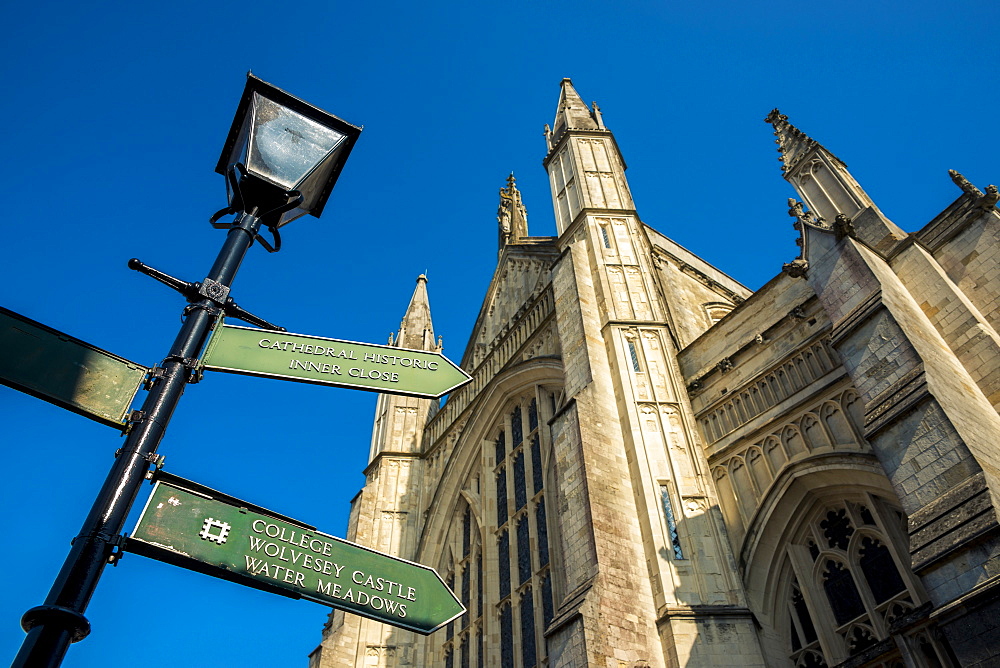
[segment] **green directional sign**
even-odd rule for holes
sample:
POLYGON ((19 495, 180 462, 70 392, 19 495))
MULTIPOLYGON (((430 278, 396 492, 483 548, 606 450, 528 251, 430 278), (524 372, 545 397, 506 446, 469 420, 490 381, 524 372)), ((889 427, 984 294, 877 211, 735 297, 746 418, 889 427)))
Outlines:
POLYGON ((50 402, 106 425, 122 428, 126 422, 130 406, 148 371, 146 367, 136 364, 4 308, 0 307, 0 383, 50 402))
POLYGON ((125 550, 263 590, 295 598, 304 598, 422 634, 429 634, 463 614, 466 609, 432 568, 386 555, 317 531, 312 527, 181 478, 160 472, 150 497, 132 536, 126 540, 125 550))
POLYGON ((204 369, 413 396, 437 398, 472 380, 468 374, 439 353, 257 329, 239 326, 220 325, 214 332, 202 360, 204 369))

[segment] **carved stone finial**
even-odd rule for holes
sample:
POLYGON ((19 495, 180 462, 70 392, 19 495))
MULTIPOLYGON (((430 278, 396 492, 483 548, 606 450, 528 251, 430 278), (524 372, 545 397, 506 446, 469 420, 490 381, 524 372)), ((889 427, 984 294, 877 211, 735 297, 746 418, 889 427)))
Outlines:
POLYGON ((805 211, 803 203, 792 198, 788 198, 788 204, 789 206, 788 215, 795 218, 796 222, 792 224, 795 230, 803 231, 803 223, 812 224, 816 224, 818 220, 812 212, 805 211))
POLYGON ((960 187, 965 192, 971 195, 979 197, 983 196, 983 193, 974 185, 970 182, 960 173, 955 170, 949 169, 948 171, 950 176, 954 183, 960 187))
POLYGON ((818 148, 819 144, 797 128, 788 122, 788 116, 782 113, 777 109, 773 109, 763 121, 773 126, 774 134, 780 155, 779 159, 782 164, 782 172, 787 175, 793 173, 804 158, 812 153, 813 149, 818 148))
POLYGON ((783 264, 782 269, 783 272, 793 278, 804 278, 807 274, 808 265, 807 261, 801 258, 797 258, 790 263, 783 264))
POLYGON ((768 115, 764 120, 764 122, 774 125, 775 124, 782 121, 787 121, 788 117, 780 112, 777 108, 773 108, 768 115))
POLYGON ((391 346, 394 344, 394 335, 391 331, 388 337, 388 345, 391 346))
POLYGON ((593 111, 592 114, 595 121, 599 129, 606 129, 603 120, 603 116, 601 111, 596 101, 595 100, 592 104, 593 111))

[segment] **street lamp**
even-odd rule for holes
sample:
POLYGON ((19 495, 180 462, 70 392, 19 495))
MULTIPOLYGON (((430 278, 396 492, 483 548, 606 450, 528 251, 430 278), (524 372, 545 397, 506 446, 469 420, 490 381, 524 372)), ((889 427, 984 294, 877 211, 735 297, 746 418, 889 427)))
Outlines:
POLYGON ((360 133, 360 129, 285 92, 250 74, 215 172, 227 175, 230 206, 244 204, 259 206, 262 214, 273 208, 284 208, 294 201, 295 206, 274 215, 273 223, 266 221, 269 226, 280 227, 307 213, 319 217, 334 185, 360 133))
POLYGON ((344 164, 360 133, 359 128, 300 100, 250 74, 216 169, 218 173, 232 176, 228 180, 230 206, 243 200, 260 205, 262 212, 272 203, 281 208, 300 195, 295 207, 279 214, 273 226, 279 227, 307 213, 319 217, 344 164))
POLYGON ((247 82, 216 169, 227 177, 228 207, 213 217, 213 222, 226 213, 245 212, 259 217, 275 236, 274 247, 262 242, 270 251, 280 248, 279 228, 308 213, 318 218, 362 129, 305 102, 249 74, 247 82))
POLYGON ((43 605, 28 610, 20 621, 27 635, 12 665, 21 668, 54 668, 60 665, 70 643, 80 641, 91 632, 85 611, 106 565, 119 559, 122 529, 150 467, 163 459, 155 454, 187 382, 198 382, 198 359, 213 325, 220 316, 235 317, 264 328, 280 329, 238 307, 228 292, 246 252, 256 240, 271 252, 281 248, 277 228, 309 212, 318 218, 361 129, 316 108, 249 74, 245 89, 216 171, 226 174, 230 205, 211 218, 212 225, 230 230, 208 276, 200 282, 186 282, 130 259, 129 265, 180 292, 190 304, 183 311, 183 324, 166 358, 150 372, 147 383, 148 394, 141 408, 130 416, 126 441, 116 454, 115 461, 43 605), (258 235, 262 225, 275 234, 273 247, 258 235), (217 222, 227 213, 238 214, 230 223, 217 222))

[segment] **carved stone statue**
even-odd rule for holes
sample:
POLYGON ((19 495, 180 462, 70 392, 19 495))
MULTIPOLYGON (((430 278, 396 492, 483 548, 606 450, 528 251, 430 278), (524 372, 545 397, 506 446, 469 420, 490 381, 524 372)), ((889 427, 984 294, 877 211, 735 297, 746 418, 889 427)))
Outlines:
POLYGON ((510 243, 516 243, 518 239, 528 236, 527 223, 527 212, 521 200, 521 195, 517 188, 514 176, 512 172, 507 179, 507 186, 500 189, 499 194, 500 201, 497 212, 498 230, 498 244, 500 249, 510 243))
POLYGON ((507 189, 502 188, 499 190, 500 202, 497 214, 497 219, 502 233, 509 236, 511 218, 512 198, 507 189))
POLYGON ((1000 191, 997 186, 991 184, 986 187, 986 191, 981 200, 979 206, 984 209, 990 209, 996 206, 997 202, 1000 201, 1000 191))
POLYGON ((839 241, 845 237, 855 238, 856 234, 855 228, 853 226, 851 219, 843 213, 838 213, 832 226, 832 230, 834 231, 837 240, 839 241))
POLYGON ((803 258, 798 258, 790 263, 785 263, 782 268, 782 271, 793 278, 804 278, 806 275, 808 267, 808 263, 803 258))

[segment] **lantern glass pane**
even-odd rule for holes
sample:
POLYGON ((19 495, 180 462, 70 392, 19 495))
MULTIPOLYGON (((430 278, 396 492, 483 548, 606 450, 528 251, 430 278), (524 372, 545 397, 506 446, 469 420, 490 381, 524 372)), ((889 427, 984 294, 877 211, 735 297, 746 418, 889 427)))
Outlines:
POLYGON ((253 127, 247 166, 249 170, 289 190, 293 189, 345 139, 345 135, 254 93, 253 106, 253 127))

